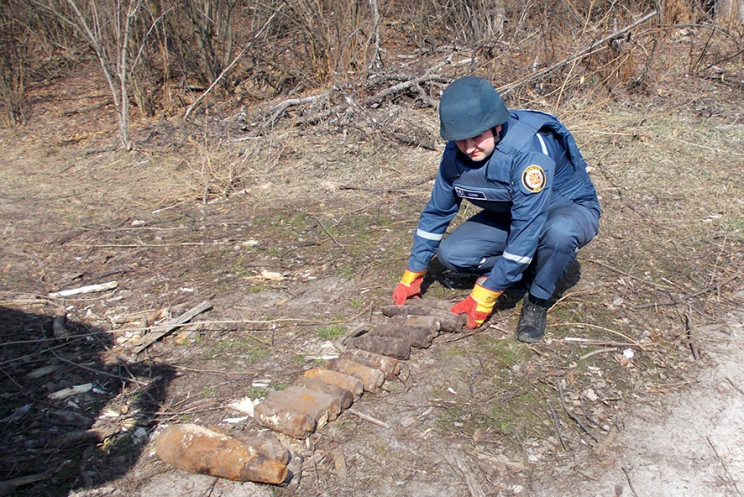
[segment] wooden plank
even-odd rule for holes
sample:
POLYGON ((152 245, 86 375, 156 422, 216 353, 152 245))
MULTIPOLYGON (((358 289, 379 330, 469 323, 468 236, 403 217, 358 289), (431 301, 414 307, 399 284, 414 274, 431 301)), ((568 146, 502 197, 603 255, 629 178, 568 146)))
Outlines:
POLYGON ((155 329, 141 339, 135 349, 135 354, 138 354, 154 343, 189 321, 199 314, 212 308, 212 303, 208 301, 204 301, 181 315, 171 320, 164 325, 157 327, 158 332, 155 329))

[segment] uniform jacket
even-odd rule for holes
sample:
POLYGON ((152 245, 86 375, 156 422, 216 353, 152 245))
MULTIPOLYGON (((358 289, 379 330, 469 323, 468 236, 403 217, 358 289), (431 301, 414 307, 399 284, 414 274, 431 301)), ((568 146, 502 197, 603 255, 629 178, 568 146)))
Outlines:
POLYGON ((502 138, 489 158, 476 163, 459 151, 454 141, 446 145, 430 199, 420 217, 407 269, 415 272, 425 270, 436 251, 450 222, 457 213, 463 198, 488 211, 510 216, 510 228, 505 250, 494 266, 485 285, 492 290, 503 290, 520 279, 522 273, 532 261, 549 210, 574 203, 581 204, 599 214, 600 210, 596 192, 586 169, 586 164, 571 133, 552 115, 536 111, 510 111, 510 118, 502 130, 502 138))

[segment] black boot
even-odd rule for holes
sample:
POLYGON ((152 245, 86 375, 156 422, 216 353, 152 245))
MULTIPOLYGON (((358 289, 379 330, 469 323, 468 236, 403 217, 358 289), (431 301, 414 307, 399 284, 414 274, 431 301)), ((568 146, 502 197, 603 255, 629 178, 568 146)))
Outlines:
POLYGON ((523 306, 516 333, 516 337, 519 341, 531 343, 535 343, 541 341, 545 333, 547 312, 549 307, 532 303, 528 297, 524 301, 523 306))

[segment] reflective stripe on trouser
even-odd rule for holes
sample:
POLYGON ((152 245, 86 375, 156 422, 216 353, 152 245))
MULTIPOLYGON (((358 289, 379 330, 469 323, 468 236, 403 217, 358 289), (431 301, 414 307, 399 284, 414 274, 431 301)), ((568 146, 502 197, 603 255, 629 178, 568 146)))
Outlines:
MULTIPOLYGON (((550 211, 540 236, 537 251, 532 262, 535 276, 529 291, 535 297, 542 299, 549 299, 568 268, 574 260, 578 249, 585 245, 598 233, 599 221, 595 212, 577 204, 563 206, 550 211)), ((510 215, 482 211, 467 220, 442 241, 437 256, 443 266, 454 271, 481 274, 488 274, 505 248, 509 231, 510 215)))

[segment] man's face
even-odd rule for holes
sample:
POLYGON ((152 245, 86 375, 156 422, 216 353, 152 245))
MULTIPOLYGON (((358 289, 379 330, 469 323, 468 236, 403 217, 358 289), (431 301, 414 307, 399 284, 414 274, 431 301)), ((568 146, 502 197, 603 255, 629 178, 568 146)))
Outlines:
MULTIPOLYGON (((495 141, 493 131, 489 129, 479 135, 474 137, 462 140, 456 140, 455 142, 459 150, 468 156, 472 161, 481 161, 488 157, 495 148, 495 141)), ((501 125, 496 128, 497 133, 501 131, 501 125)))

